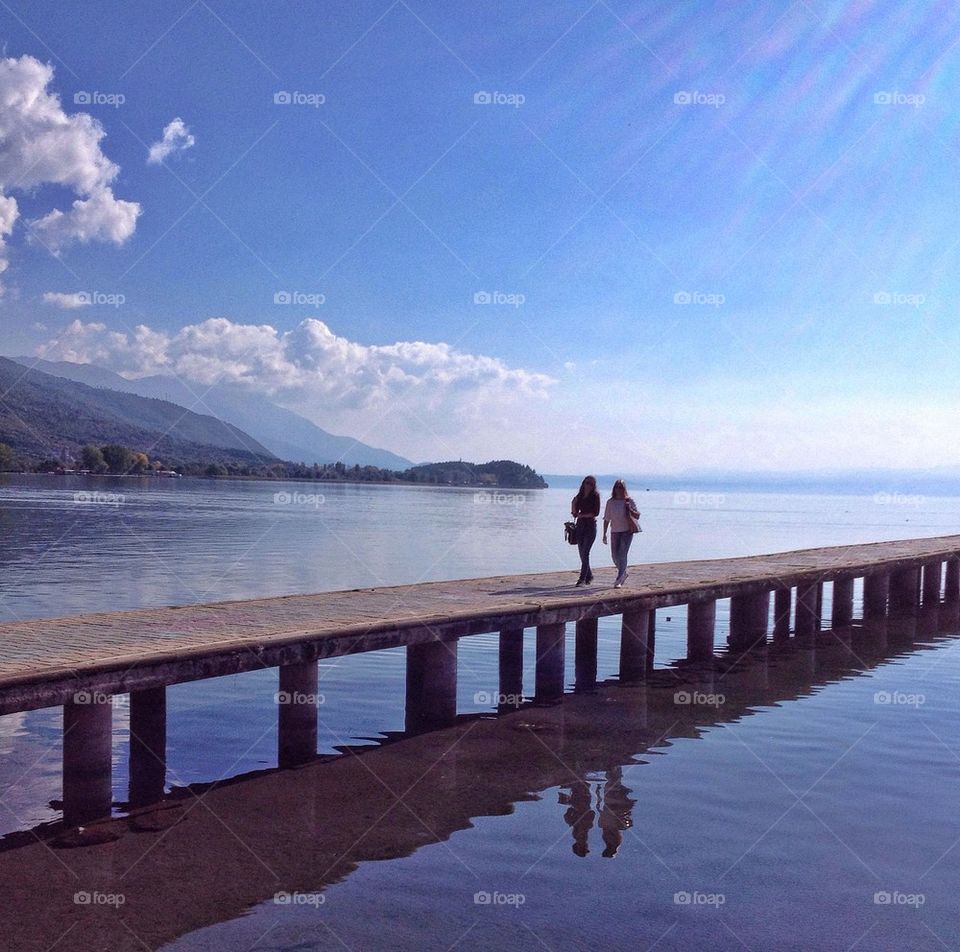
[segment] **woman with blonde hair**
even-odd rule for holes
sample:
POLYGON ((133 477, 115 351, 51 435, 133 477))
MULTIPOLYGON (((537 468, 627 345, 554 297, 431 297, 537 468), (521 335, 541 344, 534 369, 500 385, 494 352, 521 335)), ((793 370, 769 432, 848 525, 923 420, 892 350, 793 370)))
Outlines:
POLYGON ((628 553, 634 534, 640 530, 638 522, 639 512, 633 500, 629 495, 624 480, 618 479, 613 485, 610 499, 606 502, 603 521, 603 543, 608 544, 608 527, 612 529, 611 546, 611 554, 618 571, 614 587, 622 587, 628 575, 628 553))

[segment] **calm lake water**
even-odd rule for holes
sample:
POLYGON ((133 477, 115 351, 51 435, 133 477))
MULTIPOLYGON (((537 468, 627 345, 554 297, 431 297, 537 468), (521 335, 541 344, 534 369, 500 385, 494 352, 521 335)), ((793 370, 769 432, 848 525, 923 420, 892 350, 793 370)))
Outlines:
MULTIPOLYGON (((954 944, 960 832, 955 803, 960 774, 960 658, 952 638, 916 638, 869 667, 854 652, 845 671, 766 704, 762 691, 746 712, 634 758, 625 752, 621 772, 585 773, 579 782, 520 797, 512 816, 476 817, 473 826, 403 858, 368 863, 323 893, 323 905, 264 906, 177 940, 170 949, 505 948, 939 949, 954 944), (615 857, 610 854, 603 803, 623 819, 615 857), (524 900, 478 906, 472 897, 480 889, 524 900), (570 821, 592 809, 596 822, 570 821)), ((561 540, 571 489, 494 494, 430 488, 210 481, 0 477, 0 621, 15 621, 86 612, 567 568, 576 576, 575 551, 561 540)), ((644 530, 631 551, 632 562, 735 556, 814 546, 951 534, 960 526, 960 498, 857 496, 641 492, 634 486, 644 530)), ((168 781, 174 787, 275 767, 275 673, 259 672, 169 688, 168 781)), ((339 659, 321 666, 321 751, 379 741, 403 729, 404 653, 401 649, 339 659)), ((47 803, 59 796, 60 713, 44 710, 0 718, 0 834, 25 829, 58 817, 47 803)), ((459 708, 463 713, 493 711, 488 697, 497 691, 497 636, 464 638, 459 650, 459 708)), ((685 644, 684 609, 666 609, 657 618, 658 667, 683 656, 685 644)), ((599 676, 614 679, 618 662, 618 618, 600 620, 599 676)), ((122 706, 115 716, 115 800, 125 801, 127 726, 122 706)), ((525 691, 532 692, 533 644, 528 632, 525 691)), ((594 559, 606 562, 609 553, 597 542, 594 559)), ((568 682, 573 676, 572 642, 568 647, 568 682)), ((719 644, 727 618, 721 602, 719 644)))

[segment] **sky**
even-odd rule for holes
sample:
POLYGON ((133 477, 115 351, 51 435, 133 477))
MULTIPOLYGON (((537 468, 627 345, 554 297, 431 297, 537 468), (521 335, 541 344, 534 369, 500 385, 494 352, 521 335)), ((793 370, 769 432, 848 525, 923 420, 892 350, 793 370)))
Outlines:
POLYGON ((202 386, 235 381, 325 426, 418 460, 516 458, 546 472, 646 473, 960 467, 956 378, 960 179, 960 9, 948 2, 621 2, 442 2, 421 0, 318 2, 8 2, 0 4, 0 284, 0 353, 97 363, 131 376, 170 372, 202 386))

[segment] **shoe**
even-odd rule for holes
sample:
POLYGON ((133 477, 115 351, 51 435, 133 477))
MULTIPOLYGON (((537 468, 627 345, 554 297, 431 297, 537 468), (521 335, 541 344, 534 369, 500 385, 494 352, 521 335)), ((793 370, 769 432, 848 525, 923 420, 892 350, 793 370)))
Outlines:
POLYGON ((585 584, 585 579, 581 578, 577 580, 576 585, 577 587, 581 586, 585 584))
POLYGON ((616 588, 622 588, 623 583, 619 580, 614 583, 613 587, 616 588))
POLYGON ((594 577, 592 573, 591 574, 587 576, 586 581, 587 584, 591 584, 593 581, 594 577))

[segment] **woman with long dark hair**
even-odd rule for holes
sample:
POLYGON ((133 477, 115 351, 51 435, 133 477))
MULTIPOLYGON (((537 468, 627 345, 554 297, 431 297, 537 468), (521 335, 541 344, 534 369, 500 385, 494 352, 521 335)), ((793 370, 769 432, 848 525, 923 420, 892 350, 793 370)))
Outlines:
POLYGON ((597 531, 596 521, 600 511, 600 496, 597 490, 595 477, 588 476, 583 479, 579 491, 573 498, 571 505, 571 513, 576 521, 576 537, 581 563, 580 575, 576 585, 590 584, 594 578, 590 565, 590 551, 596 539, 597 531))

